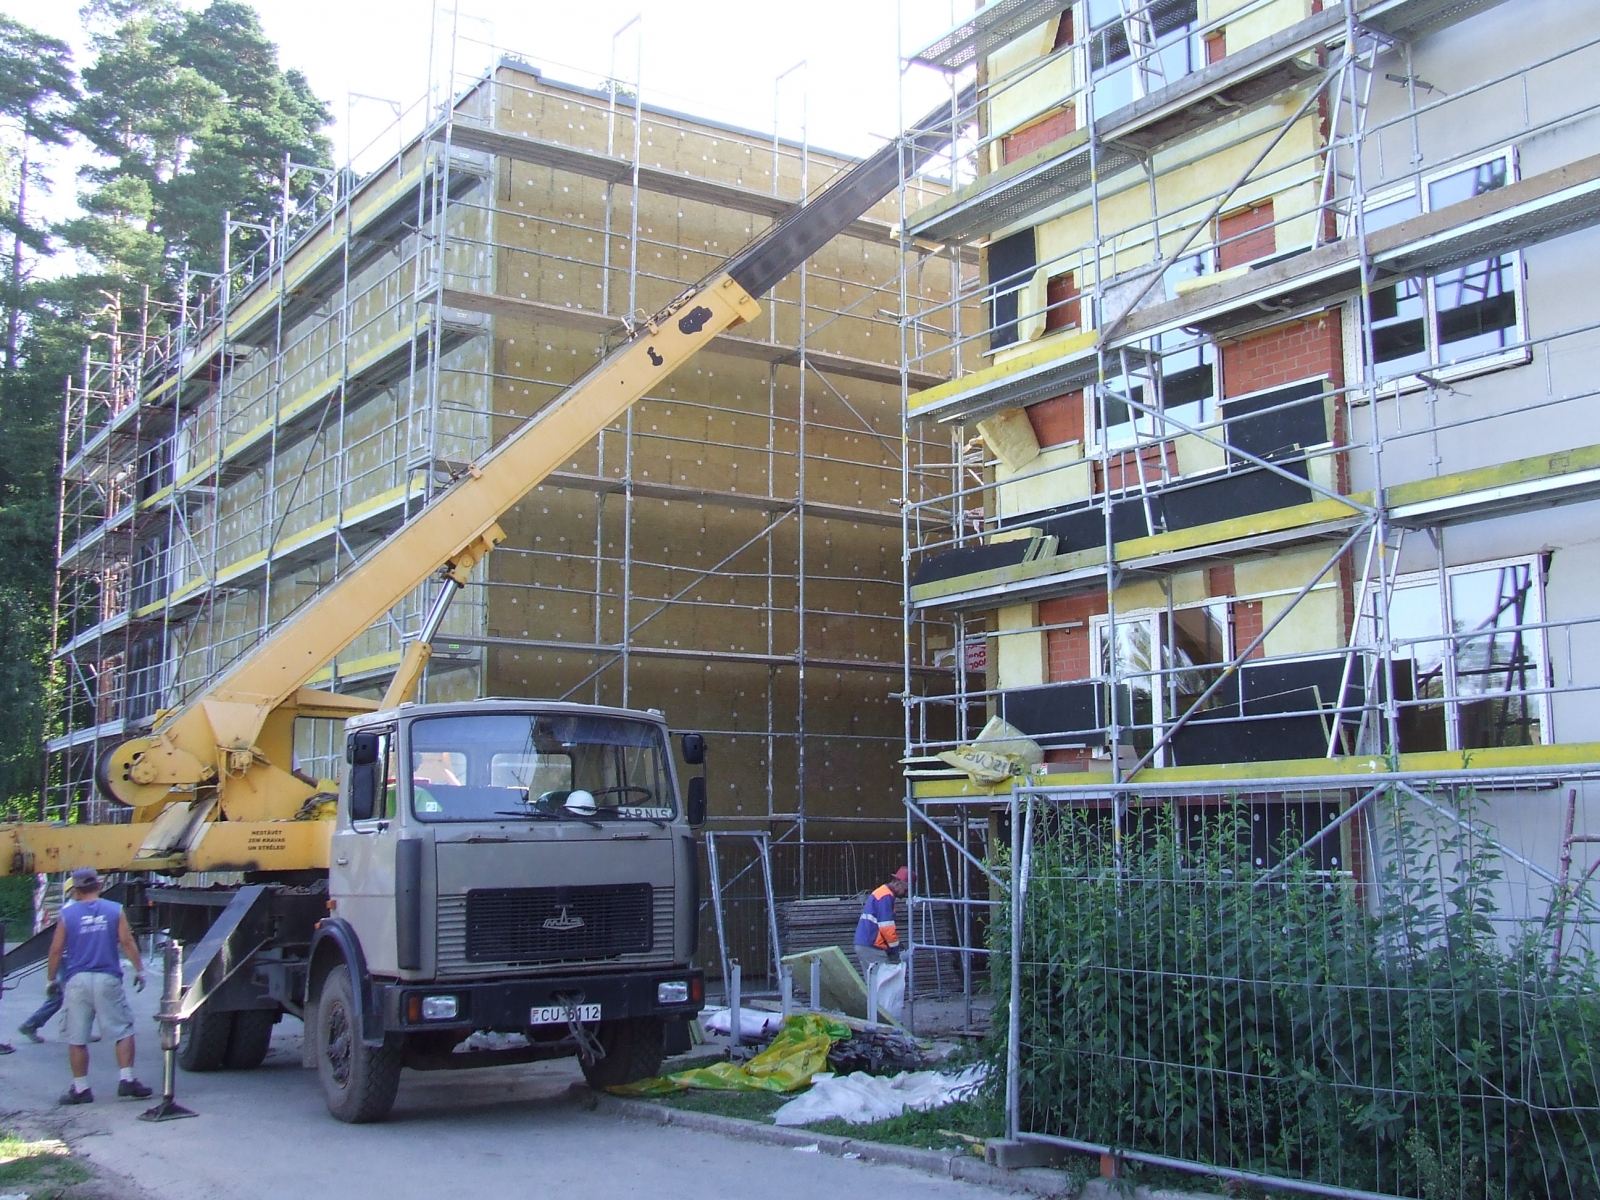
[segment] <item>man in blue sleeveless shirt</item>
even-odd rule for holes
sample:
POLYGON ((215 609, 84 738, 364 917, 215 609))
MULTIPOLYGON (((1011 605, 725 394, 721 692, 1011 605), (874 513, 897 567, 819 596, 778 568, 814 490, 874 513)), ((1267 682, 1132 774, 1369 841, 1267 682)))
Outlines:
POLYGON ((117 1094, 122 1098, 149 1098, 152 1090, 135 1078, 133 1070, 135 1051, 132 1016, 123 985, 121 958, 122 953, 135 965, 134 988, 143 990, 145 979, 142 957, 120 904, 100 898, 101 882, 95 869, 84 867, 73 872, 75 899, 62 908, 48 956, 47 979, 52 985, 61 976, 73 1085, 59 1100, 64 1106, 93 1102, 88 1077, 90 1030, 97 1016, 104 1035, 115 1041, 120 1075, 117 1094))

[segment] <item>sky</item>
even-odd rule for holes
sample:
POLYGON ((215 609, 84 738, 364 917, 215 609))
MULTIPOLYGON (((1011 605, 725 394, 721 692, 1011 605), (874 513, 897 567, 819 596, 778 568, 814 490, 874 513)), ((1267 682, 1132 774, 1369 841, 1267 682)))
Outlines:
MULTIPOLYGON (((803 118, 813 146, 854 154, 868 153, 901 127, 901 59, 936 37, 974 7, 974 0, 623 0, 461 0, 458 17, 450 0, 253 0, 266 32, 279 46, 282 65, 300 69, 334 113, 335 159, 354 151, 356 167, 369 166, 396 147, 391 101, 409 110, 427 91, 432 44, 435 80, 443 81, 453 41, 458 84, 490 61, 493 47, 533 62, 554 79, 596 87, 609 73, 615 43, 618 79, 631 83, 640 67, 645 101, 771 134, 776 113, 785 137, 799 138, 803 118), (637 15, 640 23, 617 35, 637 15)), ((88 54, 73 0, 0 0, 0 11, 75 45, 82 66, 88 54)), ((913 68, 903 78, 905 120, 913 120, 948 94, 948 83, 924 68, 913 68)), ((48 200, 46 215, 58 220, 72 212, 70 181, 48 200)))

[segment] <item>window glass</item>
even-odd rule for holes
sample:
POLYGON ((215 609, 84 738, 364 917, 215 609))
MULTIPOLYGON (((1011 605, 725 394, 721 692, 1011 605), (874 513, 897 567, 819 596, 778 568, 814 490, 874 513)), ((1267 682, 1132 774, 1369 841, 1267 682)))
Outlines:
MULTIPOLYGON (((1227 602, 1218 603, 1178 609, 1171 614, 1170 644, 1167 655, 1167 665, 1172 671, 1168 685, 1174 701, 1168 718, 1175 719, 1183 713, 1221 676, 1221 666, 1229 661, 1227 602)), ((1220 690, 1206 701, 1202 710, 1213 708, 1227 701, 1228 697, 1220 690)))
POLYGON ((1487 162, 1429 182, 1428 187, 1429 209, 1436 210, 1475 197, 1506 186, 1508 179, 1508 161, 1504 155, 1487 162))
POLYGON ((1503 349, 1517 340, 1517 300, 1515 288, 1516 260, 1511 254, 1469 265, 1433 277, 1440 362, 1446 364, 1487 355, 1503 349))
MULTIPOLYGON (((1115 628, 1116 668, 1121 678, 1117 694, 1117 720, 1126 730, 1123 742, 1142 754, 1153 746, 1158 696, 1154 667, 1156 624, 1150 616, 1118 620, 1115 628)), ((1112 672, 1111 642, 1106 621, 1096 625, 1100 674, 1107 678, 1112 672)))
POLYGON ((1391 286, 1374 290, 1369 299, 1374 360, 1379 377, 1386 378, 1408 375, 1431 365, 1427 335, 1428 309, 1423 280, 1414 278, 1402 280, 1391 286))
POLYGON ((1417 196, 1413 193, 1398 198, 1367 206, 1364 215, 1364 224, 1368 233, 1385 228, 1421 214, 1421 209, 1417 196))
POLYGON ((1440 638, 1442 630, 1440 595, 1436 583, 1431 582, 1395 588, 1389 606, 1390 635, 1395 643, 1397 697, 1401 703, 1399 718, 1401 747, 1406 752, 1447 750, 1445 696, 1446 688, 1445 671, 1446 643, 1440 638), (1437 700, 1434 704, 1413 704, 1409 701, 1437 700))
POLYGON ((668 820, 676 810, 659 731, 642 721, 574 714, 487 713, 418 719, 410 727, 413 810, 424 820, 462 821, 515 819, 565 821, 668 820))
POLYGON ((1541 700, 1525 693, 1542 688, 1539 632, 1521 628, 1540 621, 1532 568, 1528 562, 1452 574, 1450 581, 1452 628, 1456 636, 1455 664, 1463 749, 1539 744, 1541 700))
POLYGON ((1089 0, 1089 54, 1091 71, 1095 78, 1093 97, 1095 115, 1102 116, 1131 102, 1134 98, 1176 81, 1203 63, 1203 49, 1192 45, 1191 31, 1198 19, 1197 0, 1152 0, 1139 18, 1124 19, 1121 0, 1089 0), (1140 61, 1135 64, 1136 49, 1140 61))
MULTIPOLYGON (((1375 365, 1379 378, 1394 379, 1502 353, 1519 341, 1518 255, 1510 254, 1458 267, 1427 279, 1413 278, 1373 291, 1369 304, 1375 365)), ((1511 158, 1506 154, 1426 182, 1426 207, 1430 212, 1504 187, 1511 179, 1511 158)), ((1371 232, 1416 215, 1422 210, 1417 195, 1390 193, 1365 210, 1366 229, 1371 232)))

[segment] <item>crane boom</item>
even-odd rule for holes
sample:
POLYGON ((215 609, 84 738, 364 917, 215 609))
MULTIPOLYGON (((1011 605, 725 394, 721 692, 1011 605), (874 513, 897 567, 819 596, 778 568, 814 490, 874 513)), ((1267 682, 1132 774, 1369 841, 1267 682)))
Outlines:
MULTIPOLYGON (((437 573, 452 591, 476 562, 504 538, 497 519, 567 459, 720 333, 756 317, 762 295, 947 146, 948 103, 928 115, 913 134, 890 143, 841 175, 812 201, 799 203, 759 238, 633 333, 567 390, 477 462, 418 514, 359 560, 181 708, 161 714, 150 734, 120 743, 103 757, 95 775, 102 792, 133 809, 133 823, 111 838, 77 840, 11 825, 12 869, 54 869, 32 859, 81 849, 77 859, 108 867, 217 869, 243 861, 231 842, 250 839, 244 828, 308 817, 322 796, 318 785, 291 771, 294 721, 299 716, 343 718, 378 707, 371 701, 308 688, 305 682, 408 594, 437 573), (199 840, 220 817, 236 825, 221 856, 195 854, 199 840)), ((284 835, 296 865, 325 865, 326 837, 284 835)), ((414 684, 428 653, 425 646, 405 658, 388 702, 414 684)), ((272 836, 261 835, 249 861, 259 866, 278 844, 282 824, 272 836)))

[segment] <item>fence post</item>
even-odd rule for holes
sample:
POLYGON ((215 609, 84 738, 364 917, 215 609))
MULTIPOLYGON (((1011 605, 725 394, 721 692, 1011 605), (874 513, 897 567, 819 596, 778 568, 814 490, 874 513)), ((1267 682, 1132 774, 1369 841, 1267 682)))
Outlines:
MULTIPOLYGON (((1022 937, 1022 906, 1025 893, 1025 847, 1027 843, 1020 819, 1018 789, 1014 780, 1010 798, 1011 863, 1010 895, 1011 911, 1010 921, 1011 949, 1006 1070, 1005 1116, 1007 1138, 1016 1139, 1019 1130, 1020 1118, 1020 997, 1022 937)), ((1032 800, 1030 795, 1027 810, 1028 821, 1031 827, 1032 800)))

